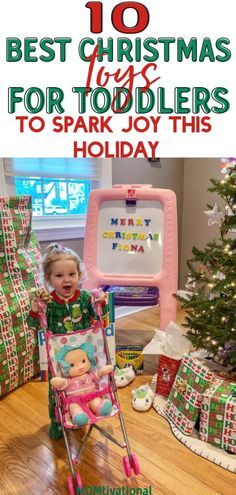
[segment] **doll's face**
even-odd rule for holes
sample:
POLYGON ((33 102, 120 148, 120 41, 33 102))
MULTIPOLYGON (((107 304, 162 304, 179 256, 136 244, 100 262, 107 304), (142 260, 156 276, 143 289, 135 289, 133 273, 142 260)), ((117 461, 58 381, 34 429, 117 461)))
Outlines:
POLYGON ((70 370, 69 371, 69 375, 71 378, 84 375, 86 373, 90 370, 91 366, 90 360, 89 359, 87 355, 83 350, 79 349, 74 349, 76 350, 69 351, 65 357, 65 361, 71 364, 70 370))

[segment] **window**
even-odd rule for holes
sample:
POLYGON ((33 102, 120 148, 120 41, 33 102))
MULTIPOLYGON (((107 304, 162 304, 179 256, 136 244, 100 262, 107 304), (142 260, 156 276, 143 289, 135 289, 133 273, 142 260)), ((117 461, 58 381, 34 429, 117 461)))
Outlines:
POLYGON ((86 214, 88 201, 90 190, 90 181, 86 180, 83 181, 71 179, 42 178, 32 177, 15 177, 15 193, 21 195, 27 194, 32 196, 32 203, 33 217, 56 216, 80 215, 84 216, 86 214))
POLYGON ((39 240, 52 240, 83 237, 84 233, 85 220, 90 190, 102 187, 111 187, 111 160, 72 159, 66 158, 15 158, 11 159, 0 159, 0 177, 2 184, 0 194, 26 194, 32 196, 33 228, 37 233, 39 240))

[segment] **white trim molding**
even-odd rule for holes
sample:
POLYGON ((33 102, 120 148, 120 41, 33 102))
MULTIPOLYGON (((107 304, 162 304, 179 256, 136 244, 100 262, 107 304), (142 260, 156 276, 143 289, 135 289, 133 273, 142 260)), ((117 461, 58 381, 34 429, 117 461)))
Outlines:
POLYGON ((69 216, 58 218, 59 217, 38 218, 34 218, 32 222, 32 227, 36 234, 39 241, 48 241, 68 239, 73 239, 84 238, 85 226, 85 217, 76 217, 69 216))

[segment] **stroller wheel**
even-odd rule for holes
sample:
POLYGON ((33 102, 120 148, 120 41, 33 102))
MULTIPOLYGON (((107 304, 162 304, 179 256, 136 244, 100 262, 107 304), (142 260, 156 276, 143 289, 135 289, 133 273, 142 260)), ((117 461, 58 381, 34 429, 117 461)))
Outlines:
POLYGON ((75 489, 72 476, 71 475, 67 478, 69 493, 71 495, 79 495, 79 490, 77 490, 77 488, 80 489, 82 489, 82 482, 79 473, 76 473, 76 490, 75 489))
POLYGON ((123 465, 125 473, 128 478, 131 476, 131 467, 130 462, 128 456, 124 456, 123 459, 123 465))
POLYGON ((132 468, 133 470, 135 475, 136 475, 140 474, 140 470, 138 460, 136 454, 132 454, 132 468))

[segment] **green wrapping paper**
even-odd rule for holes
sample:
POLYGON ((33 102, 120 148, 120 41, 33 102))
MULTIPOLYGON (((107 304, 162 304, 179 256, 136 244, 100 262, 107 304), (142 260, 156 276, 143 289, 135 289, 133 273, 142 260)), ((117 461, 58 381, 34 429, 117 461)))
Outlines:
POLYGON ((236 453, 236 383, 223 380, 218 380, 207 389, 203 395, 203 398, 201 410, 199 436, 201 440, 212 444, 220 448, 236 453))
POLYGON ((0 397, 27 381, 39 371, 39 361, 37 336, 35 332, 27 326, 26 319, 29 309, 29 292, 31 288, 39 286, 40 251, 37 239, 31 228, 32 211, 31 198, 27 196, 17 196, 13 197, 0 197, 0 397))
POLYGON ((196 421, 199 415, 202 401, 202 395, 204 392, 210 385, 214 377, 213 372, 192 358, 191 355, 186 354, 183 358, 176 376, 175 381, 166 403, 164 410, 166 416, 180 431, 186 435, 191 435, 193 431, 196 421))

